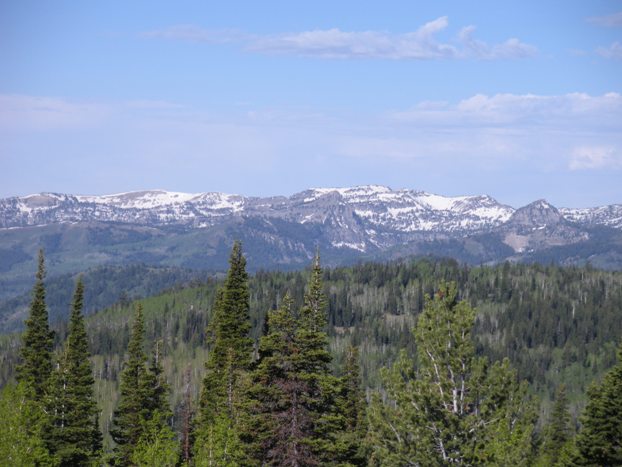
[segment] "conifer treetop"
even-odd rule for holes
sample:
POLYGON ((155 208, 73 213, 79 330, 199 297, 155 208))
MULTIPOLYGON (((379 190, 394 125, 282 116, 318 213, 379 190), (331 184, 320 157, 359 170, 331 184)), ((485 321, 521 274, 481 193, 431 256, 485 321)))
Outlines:
POLYGON ((53 334, 49 329, 48 314, 45 301, 45 287, 44 282, 45 274, 44 253, 41 248, 38 255, 38 267, 29 316, 25 323, 26 329, 23 335, 21 353, 22 363, 18 368, 18 380, 24 381, 37 399, 41 399, 46 391, 46 387, 52 370, 52 358, 53 334))

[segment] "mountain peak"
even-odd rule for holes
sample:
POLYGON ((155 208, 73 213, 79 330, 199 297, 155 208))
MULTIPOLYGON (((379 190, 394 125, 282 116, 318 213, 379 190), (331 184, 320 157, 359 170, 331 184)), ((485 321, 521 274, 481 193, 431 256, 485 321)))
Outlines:
POLYGON ((510 224, 517 225, 535 227, 541 228, 547 226, 555 225, 565 220, 557 208, 542 198, 531 203, 516 210, 509 220, 510 224))

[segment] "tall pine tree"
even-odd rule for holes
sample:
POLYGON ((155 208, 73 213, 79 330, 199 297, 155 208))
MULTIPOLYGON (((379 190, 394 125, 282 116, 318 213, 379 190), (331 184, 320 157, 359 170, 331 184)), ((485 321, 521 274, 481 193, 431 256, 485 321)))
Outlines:
POLYGON ((292 308, 292 301, 287 295, 278 310, 269 312, 264 336, 260 340, 259 354, 260 360, 255 371, 253 392, 258 412, 255 420, 259 427, 253 431, 262 434, 254 445, 261 460, 272 465, 307 465, 343 463, 348 459, 350 446, 343 436, 348 426, 344 386, 342 381, 331 374, 329 367, 332 359, 328 346, 326 307, 326 298, 324 294, 319 254, 313 260, 311 273, 302 309, 296 314, 292 308))
POLYGON ((250 300, 246 263, 240 242, 236 241, 233 246, 229 261, 230 265, 226 279, 216 298, 210 323, 207 329, 209 354, 201 393, 194 451, 198 462, 200 457, 207 456, 219 465, 230 462, 236 462, 240 455, 240 447, 239 434, 245 407, 247 403, 248 373, 251 364, 252 352, 252 340, 250 336, 250 300), (222 452, 225 457, 219 457, 222 452))
POLYGON ((227 368, 234 373, 240 370, 249 370, 252 354, 252 340, 250 336, 250 308, 248 282, 248 275, 246 271, 246 261, 243 255, 240 242, 236 241, 233 246, 229 261, 230 266, 224 284, 217 297, 208 331, 210 342, 208 342, 209 354, 200 402, 201 416, 204 423, 208 423, 214 416, 222 411, 227 411, 231 417, 235 408, 230 404, 233 398, 231 392, 235 387, 235 382, 226 377, 225 372, 227 368))
POLYGON ((38 261, 38 267, 29 316, 25 323, 26 328, 22 340, 21 357, 22 361, 17 370, 18 381, 24 382, 27 390, 35 400, 42 401, 47 391, 47 387, 52 370, 52 358, 53 334, 49 329, 48 314, 45 301, 45 288, 44 284, 45 272, 44 255, 43 250, 39 250, 38 261))
POLYGON ((144 323, 142 309, 142 305, 138 304, 136 308, 136 314, 128 347, 128 359, 125 364, 120 378, 120 398, 118 406, 114 413, 113 428, 109 431, 116 444, 114 465, 128 465, 134 448, 143 434, 145 414, 149 409, 150 404, 147 381, 148 379, 143 341, 144 337, 144 323))
POLYGON ((93 390, 94 381, 92 373, 88 343, 82 312, 84 296, 84 286, 80 277, 76 286, 70 318, 68 338, 53 375, 50 391, 49 405, 50 427, 46 437, 51 452, 55 453, 60 460, 61 465, 87 465, 98 457, 101 446, 101 434, 96 427, 97 413, 98 412, 93 390))
POLYGON ((334 444, 334 449, 336 453, 335 459, 340 465, 351 466, 363 466, 367 464, 367 457, 364 448, 364 440, 367 428, 365 423, 366 413, 366 405, 364 393, 361 386, 359 355, 358 347, 352 346, 347 350, 344 374, 340 381, 340 393, 337 402, 337 411, 340 416, 341 425, 334 444))
POLYGON ((537 460, 540 465, 552 466, 557 465, 561 454, 566 445, 571 439, 571 419, 568 407, 569 404, 564 385, 560 385, 556 392, 553 406, 548 423, 543 431, 543 441, 541 449, 540 458, 537 460))
POLYGON ((329 371, 332 357, 328 347, 329 342, 326 330, 327 324, 327 302, 323 287, 323 273, 320 262, 320 256, 318 251, 314 258, 302 308, 296 321, 295 343, 298 351, 293 362, 295 366, 295 377, 306 387, 300 404, 309 415, 310 424, 305 441, 312 449, 317 459, 325 463, 335 461, 339 456, 339 444, 337 440, 345 426, 346 421, 341 413, 337 410, 341 382, 329 371))
POLYGON ((301 378, 298 360, 300 353, 299 343, 297 339, 297 324, 292 308, 292 299, 286 294, 279 308, 268 313, 268 334, 260 338, 260 352, 263 357, 254 372, 254 381, 253 394, 256 401, 256 413, 254 419, 254 432, 253 455, 262 465, 311 466, 320 464, 318 456, 310 444, 314 429, 313 416, 306 399, 310 392, 310 381, 301 378))

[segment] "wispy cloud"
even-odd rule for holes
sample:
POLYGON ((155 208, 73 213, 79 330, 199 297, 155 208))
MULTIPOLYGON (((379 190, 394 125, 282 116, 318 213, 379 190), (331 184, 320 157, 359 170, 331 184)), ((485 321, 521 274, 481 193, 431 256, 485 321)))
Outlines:
POLYGON ((618 174, 622 169, 622 95, 614 92, 596 96, 581 93, 558 95, 512 94, 475 95, 456 102, 421 102, 408 109, 375 114, 343 114, 319 108, 244 108, 219 114, 207 108, 162 101, 127 101, 105 102, 79 101, 48 97, 0 95, 0 160, 21 167, 25 157, 33 167, 46 167, 41 176, 44 183, 48 170, 64 181, 66 166, 55 166, 53 160, 67 160, 93 174, 92 183, 100 183, 100 190, 122 190, 145 177, 152 186, 163 186, 170 177, 193 181, 200 190, 227 188, 224 174, 241 171, 244 182, 228 189, 237 192, 273 182, 276 173, 287 183, 298 184, 291 175, 303 171, 314 185, 348 183, 343 176, 413 186, 413 176, 426 181, 432 176, 442 180, 448 170, 460 179, 482 180, 488 174, 505 174, 503 184, 513 184, 518 173, 528 176, 539 173, 545 187, 549 175, 573 172, 573 177, 592 172, 618 174), (104 184, 111 180, 119 181, 115 189, 104 184), (334 168, 328 180, 324 168, 328 166, 334 168))
POLYGON ((479 94, 460 101, 454 105, 444 102, 423 102, 408 110, 392 112, 388 117, 397 121, 418 123, 422 125, 477 126, 489 126, 504 127, 563 126, 573 122, 582 121, 581 126, 609 128, 613 124, 622 131, 622 124, 614 124, 622 115, 622 95, 610 92, 600 96, 593 96, 583 93, 571 93, 563 95, 507 94, 484 95, 479 94))
POLYGON ((591 23, 599 26, 608 27, 622 27, 622 12, 618 12, 609 15, 590 17, 586 20, 591 23))
POLYGON ((444 16, 424 24, 415 31, 399 34, 380 31, 343 31, 337 28, 268 35, 252 35, 230 30, 220 31, 210 30, 191 25, 173 26, 165 29, 143 33, 144 37, 158 38, 174 40, 186 40, 210 43, 238 43, 249 51, 267 54, 283 54, 332 59, 349 59, 358 58, 404 60, 459 59, 476 59, 487 60, 521 58, 532 56, 537 53, 537 48, 522 42, 516 38, 510 38, 499 44, 489 44, 474 37, 475 26, 463 27, 452 41, 443 41, 437 38, 449 25, 448 18, 444 16))
POLYGON ((56 97, 21 95, 0 95, 0 128, 23 130, 58 130, 72 128, 82 128, 95 125, 107 116, 110 111, 109 107, 100 103, 88 102, 75 102, 56 97))
POLYGON ((243 42, 249 39, 250 36, 234 29, 220 29, 214 30, 206 29, 190 24, 184 24, 180 25, 175 25, 162 29, 144 32, 140 36, 147 38, 155 38, 171 40, 181 40, 197 42, 217 43, 221 43, 243 42))
POLYGON ((617 168, 622 167, 622 154, 618 153, 614 147, 606 146, 582 146, 574 149, 569 165, 570 170, 594 169, 617 168))
POLYGON ((355 135, 344 140, 340 149, 345 156, 362 158, 366 160, 387 158, 416 161, 426 164, 435 161, 452 164, 469 163, 485 171, 494 168, 517 166, 524 170, 528 167, 535 171, 592 170, 610 168, 621 169, 620 158, 622 143, 622 95, 615 93, 592 96, 582 92, 562 95, 507 94, 475 95, 455 103, 441 102, 422 102, 409 109, 386 113, 386 123, 378 123, 370 135, 355 135))
POLYGON ((608 47, 601 47, 597 48, 596 53, 605 58, 614 59, 622 59, 622 43, 615 41, 608 47))

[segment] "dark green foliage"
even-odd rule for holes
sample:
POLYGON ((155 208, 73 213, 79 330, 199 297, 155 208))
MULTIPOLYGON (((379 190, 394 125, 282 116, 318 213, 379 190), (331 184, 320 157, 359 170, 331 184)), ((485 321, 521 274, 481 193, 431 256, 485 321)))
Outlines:
POLYGON ((243 414, 247 401, 248 371, 250 367, 252 354, 252 340, 250 336, 250 329, 248 275, 246 271, 246 261, 242 253, 241 244, 235 241, 230 256, 228 273, 214 303, 212 318, 207 330, 207 337, 209 354, 205 367, 205 374, 200 400, 200 413, 197 425, 195 446, 194 450, 196 461, 201 457, 216 465, 234 465, 241 460, 243 453, 239 437, 243 414))
POLYGON ((128 349, 128 358, 121 373, 120 384, 120 398, 118 406, 114 413, 113 428, 109 431, 117 446, 115 450, 115 465, 127 465, 135 447, 143 433, 143 422, 145 413, 148 409, 150 401, 146 382, 148 378, 145 362, 146 358, 143 346, 144 332, 144 325, 142 307, 139 303, 136 308, 136 313, 128 349))
POLYGON ((310 389, 310 382, 301 378, 298 359, 300 348, 296 338, 297 327, 290 297, 286 294, 279 309, 270 311, 268 315, 268 334, 260 338, 260 352, 263 356, 254 374, 255 385, 252 392, 257 403, 254 431, 257 435, 253 455, 263 463, 270 465, 280 465, 301 466, 318 465, 319 459, 310 446, 311 436, 314 432, 313 417, 305 398, 310 389))
POLYGON ((251 443, 257 458, 271 465, 332 465, 336 463, 346 464, 357 449, 354 440, 348 439, 345 433, 353 430, 363 413, 356 412, 360 408, 355 400, 354 406, 349 405, 348 397, 360 397, 360 392, 350 393, 359 384, 358 371, 350 367, 351 372, 343 381, 332 375, 330 369, 332 357, 328 349, 328 337, 326 333, 326 299, 324 293, 319 255, 315 256, 301 311, 296 315, 291 297, 286 294, 279 308, 268 313, 264 336, 260 338, 259 353, 260 358, 253 376, 255 384, 251 392, 254 396, 256 412, 254 419, 253 433, 262 433, 260 437, 251 443), (355 416, 355 420, 348 420, 348 416, 355 416))
MULTIPOLYGON (((85 285, 85 307, 82 314, 87 315, 118 303, 128 304, 132 300, 157 294, 168 289, 178 288, 183 284, 198 284, 206 281, 210 273, 203 271, 196 271, 175 267, 159 267, 140 264, 100 266, 87 270, 80 274, 85 285)), ((46 303, 51 324, 61 321, 68 321, 67 303, 71 301, 77 274, 63 274, 46 277, 46 303)), ((0 295, 0 332, 5 333, 22 331, 25 319, 32 296, 26 292, 8 299, 0 295)), ((0 281, 0 294, 4 285, 0 281)))
POLYGON ((556 392, 555 399, 548 423, 543 432, 543 440, 539 462, 543 465, 554 465, 560 460, 560 456, 565 446, 572 439, 571 417, 568 408, 569 403, 566 393, 565 386, 561 385, 556 392))
POLYGON ((153 418, 152 414, 157 412, 160 417, 165 420, 171 417, 170 409, 168 401, 169 393, 169 388, 164 375, 161 360, 161 342, 157 341, 155 346, 149 369, 146 373, 142 383, 144 386, 143 390, 146 397, 144 411, 147 415, 143 417, 149 419, 153 418))
POLYGON ((214 304, 213 316, 208 329, 208 348, 210 352, 206 367, 206 371, 201 398, 201 416, 204 423, 208 423, 212 417, 224 410, 228 411, 229 418, 233 416, 232 396, 231 392, 236 386, 235 376, 238 371, 248 369, 251 362, 252 346, 252 341, 249 335, 250 329, 248 275, 246 271, 246 261, 242 253, 240 242, 235 242, 231 254, 229 262, 230 266, 227 276, 214 304), (229 368, 229 375, 225 374, 225 368, 229 368), (234 379, 230 380, 231 375, 234 379))
MULTIPOLYGON (((333 360, 329 366, 336 375, 345 367, 347 349, 353 344, 360 348, 361 377, 364 389, 380 386, 379 368, 390 365, 398 359, 399 349, 406 349, 408 355, 415 355, 416 347, 411 331, 424 305, 424 294, 432 294, 440 280, 455 280, 458 284, 459 296, 479 310, 472 335, 476 354, 494 362, 509 357, 519 376, 528 380, 532 392, 544 396, 544 413, 550 413, 548 397, 561 383, 566 383, 571 417, 575 417, 585 401, 585 386, 594 379, 600 379, 603 373, 615 363, 615 340, 619 341, 619 325, 622 307, 622 274, 583 268, 510 264, 491 267, 468 268, 451 261, 424 260, 362 265, 349 268, 329 269, 323 273, 328 309, 328 330, 333 360)), ((202 286, 177 290, 145 300, 145 348, 151 355, 155 342, 159 341, 164 371, 172 389, 171 400, 176 416, 179 411, 185 384, 183 374, 189 365, 193 370, 189 392, 194 400, 198 398, 208 356, 204 346, 206 328, 212 321, 216 291, 222 284, 216 280, 210 280, 202 286)), ((86 318, 91 347, 98 402, 102 410, 101 425, 107 447, 112 445, 108 434, 113 410, 117 404, 124 352, 131 334, 130 305, 120 303, 107 310, 86 318)), ((309 270, 295 273, 260 272, 249 279, 251 336, 257 340, 264 326, 266 312, 279 304, 286 291, 291 291, 294 310, 302 310, 309 270)), ((4 385, 14 376, 19 345, 17 336, 0 336, 0 384, 4 385)), ((58 344, 67 336, 68 328, 65 324, 55 327, 58 344)), ((213 432, 233 433, 228 420, 213 432)), ((382 404, 374 407, 390 412, 392 408, 382 404)), ((175 416, 175 422, 181 424, 182 417, 175 416)), ((388 426, 387 439, 392 432, 388 426)))
POLYGON ((336 403, 336 410, 340 417, 340 430, 336 433, 334 446, 335 460, 339 465, 367 466, 367 457, 364 440, 367 432, 366 415, 366 403, 360 376, 360 369, 359 352, 357 347, 350 347, 347 352, 343 377, 340 382, 340 393, 336 403))
POLYGON ((130 460, 158 458, 167 465, 173 452, 178 453, 178 443, 173 442, 174 435, 166 421, 172 416, 168 403, 168 385, 164 377, 160 357, 159 344, 156 343, 151 365, 148 370, 145 362, 146 358, 143 341, 144 337, 144 323, 142 306, 137 304, 136 315, 128 348, 128 359, 121 374, 120 399, 117 409, 114 413, 114 426, 109 432, 116 443, 114 465, 128 465, 130 460))
POLYGON ((22 362, 17 371, 19 381, 26 383, 26 387, 32 392, 32 396, 37 400, 42 400, 47 392, 47 387, 52 369, 52 359, 53 333, 49 330, 48 316, 45 301, 45 288, 44 283, 45 271, 43 250, 39 250, 38 267, 29 316, 25 323, 26 327, 22 339, 21 356, 22 362))
POLYGON ((97 457, 101 448, 101 435, 96 425, 98 411, 93 392, 94 381, 91 367, 87 336, 82 315, 84 288, 82 281, 78 279, 73 302, 69 326, 69 332, 65 346, 53 373, 47 412, 50 418, 50 425, 45 437, 50 451, 59 458, 61 465, 86 465, 97 457))
POLYGON ((593 466, 617 466, 622 465, 622 344, 618 350, 618 363, 605 376, 601 384, 592 386, 588 392, 588 402, 581 419, 582 423, 581 430, 577 437, 576 443, 579 455, 575 461, 578 465, 593 466))

